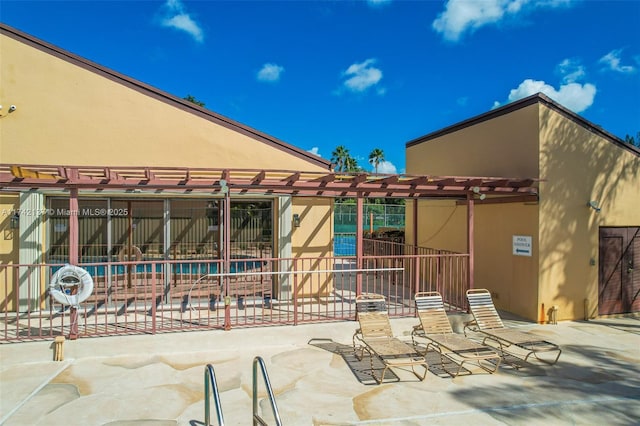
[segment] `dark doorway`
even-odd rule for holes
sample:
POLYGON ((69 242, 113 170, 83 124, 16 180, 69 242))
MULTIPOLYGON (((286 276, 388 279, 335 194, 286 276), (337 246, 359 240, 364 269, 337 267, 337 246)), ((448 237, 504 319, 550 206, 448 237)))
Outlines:
POLYGON ((623 313, 640 312, 640 227, 601 227, 599 233, 599 315, 606 315, 623 313))

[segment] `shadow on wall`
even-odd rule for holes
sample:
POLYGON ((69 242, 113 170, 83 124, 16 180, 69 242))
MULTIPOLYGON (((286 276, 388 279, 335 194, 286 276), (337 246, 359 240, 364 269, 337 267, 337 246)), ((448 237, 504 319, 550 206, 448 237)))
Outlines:
MULTIPOLYGON (((319 220, 311 214, 314 210, 314 205, 306 205, 299 215, 301 225, 308 236, 298 247, 294 247, 294 252, 298 252, 300 257, 307 255, 314 258, 329 258, 332 254, 333 247, 331 239, 331 209, 327 208, 326 212, 319 220), (312 245, 312 242, 323 241, 322 236, 325 233, 327 243, 320 245, 312 245)), ((307 294, 310 288, 314 288, 313 292, 319 294, 328 294, 332 288, 331 274, 305 274, 302 279, 298 284, 298 296, 303 296, 307 294)), ((325 269, 330 269, 331 267, 325 264, 320 264, 321 259, 315 259, 312 264, 305 264, 304 268, 308 270, 325 269)))
MULTIPOLYGON (((589 262, 591 258, 597 259, 598 254, 597 239, 599 226, 607 224, 607 215, 620 200, 620 189, 638 179, 640 171, 640 158, 630 151, 625 156, 625 149, 575 123, 570 119, 547 108, 541 107, 541 141, 547 141, 541 145, 540 160, 540 177, 546 181, 541 184, 540 217, 541 253, 547 255, 540 259, 542 277, 548 279, 560 277, 562 281, 552 283, 558 286, 557 299, 564 298, 566 302, 587 299, 594 302, 589 304, 589 318, 597 315, 598 288, 597 281, 598 272, 596 266, 589 262), (586 204, 591 200, 596 200, 602 210, 598 213, 586 204), (592 285, 594 274, 596 282, 592 285), (630 161, 621 161, 628 157, 630 161)), ((583 318, 584 306, 573 306, 573 317, 583 318)))

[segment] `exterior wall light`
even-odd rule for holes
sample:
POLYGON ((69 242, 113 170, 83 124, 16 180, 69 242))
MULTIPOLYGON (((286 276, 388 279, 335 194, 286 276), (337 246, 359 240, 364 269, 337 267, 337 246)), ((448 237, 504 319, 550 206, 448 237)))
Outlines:
POLYGON ((16 212, 11 216, 10 221, 10 228, 13 229, 19 229, 19 225, 20 219, 19 214, 16 212))
POLYGON ((592 208, 597 213, 598 213, 602 210, 601 209, 599 206, 597 201, 592 201, 594 200, 587 202, 587 207, 592 208))
POLYGON ((226 180, 224 179, 220 179, 219 182, 220 188, 220 192, 223 194, 227 194, 225 193, 229 192, 229 188, 226 180))
POLYGON ((482 194, 480 191, 480 187, 476 186, 472 188, 473 193, 477 195, 478 195, 480 200, 484 200, 486 198, 486 194, 482 194))
POLYGON ((293 226, 296 227, 300 227, 301 222, 300 215, 298 214, 293 214, 293 226))

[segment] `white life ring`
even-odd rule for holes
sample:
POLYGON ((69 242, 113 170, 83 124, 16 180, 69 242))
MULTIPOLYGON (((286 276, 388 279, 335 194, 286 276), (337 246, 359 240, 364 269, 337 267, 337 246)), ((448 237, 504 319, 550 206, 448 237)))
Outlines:
POLYGON ((85 269, 73 265, 67 264, 54 273, 49 284, 49 292, 54 299, 58 302, 65 305, 76 306, 85 301, 91 294, 94 287, 94 283, 92 277, 85 269), (71 288, 77 286, 76 294, 71 294, 71 288))
POLYGON ((134 245, 130 246, 125 246, 119 251, 118 258, 120 262, 133 261, 139 261, 143 260, 143 255, 140 249, 137 246, 134 245))

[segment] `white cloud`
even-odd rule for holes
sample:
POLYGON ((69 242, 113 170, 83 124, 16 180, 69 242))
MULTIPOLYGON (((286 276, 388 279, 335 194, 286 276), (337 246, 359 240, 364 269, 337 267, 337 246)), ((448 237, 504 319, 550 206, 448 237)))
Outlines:
POLYGON ((280 80, 281 75, 284 71, 284 67, 274 64, 270 63, 266 63, 257 73, 257 80, 265 82, 276 82, 280 80))
POLYGON ((392 0, 367 0, 367 2, 370 6, 375 7, 379 7, 384 6, 390 4, 392 0))
MULTIPOLYGON (((584 111, 593 104, 596 93, 596 87, 592 84, 587 83, 583 84, 573 82, 561 85, 559 90, 541 80, 525 79, 517 88, 510 91, 508 98, 508 102, 512 102, 537 93, 543 93, 555 101, 567 108, 577 113, 584 111)), ((494 102, 493 108, 501 105, 497 102, 494 102)))
POLYGON ((599 62, 605 65, 605 69, 617 72, 624 73, 632 73, 637 70, 631 65, 621 65, 621 57, 622 49, 615 49, 610 52, 601 58, 599 62))
MULTIPOLYGON (((361 63, 355 63, 349 66, 343 75, 347 79, 342 83, 346 89, 352 92, 364 92, 373 86, 377 85, 383 77, 383 74, 381 70, 373 66, 377 60, 373 59, 368 59, 361 63)), ((378 86, 376 92, 380 95, 386 94, 386 89, 378 86)))
POLYGON ((498 23, 507 17, 511 17, 538 8, 552 8, 570 4, 572 0, 548 0, 544 1, 524 0, 448 0, 445 6, 445 10, 433 21, 432 26, 435 31, 442 34, 445 39, 451 41, 458 41, 464 33, 474 31, 486 25, 498 23))
POLYGON ((187 13, 184 6, 180 0, 167 0, 162 7, 164 9, 161 24, 162 26, 176 29, 187 33, 193 37, 196 42, 203 42, 204 38, 204 34, 198 23, 187 13))
MULTIPOLYGON (((378 173, 387 174, 396 174, 397 172, 396 166, 392 163, 388 161, 382 161, 382 162, 378 164, 377 171, 378 173)), ((375 172, 375 168, 373 168, 371 172, 375 172)))
POLYGON ((565 83, 571 83, 580 80, 585 77, 586 73, 584 66, 582 66, 578 60, 572 59, 564 59, 561 63, 557 65, 556 70, 562 77, 562 81, 565 83))
POLYGON ((321 157, 321 155, 319 153, 319 147, 313 147, 313 148, 307 151, 314 155, 321 157))

